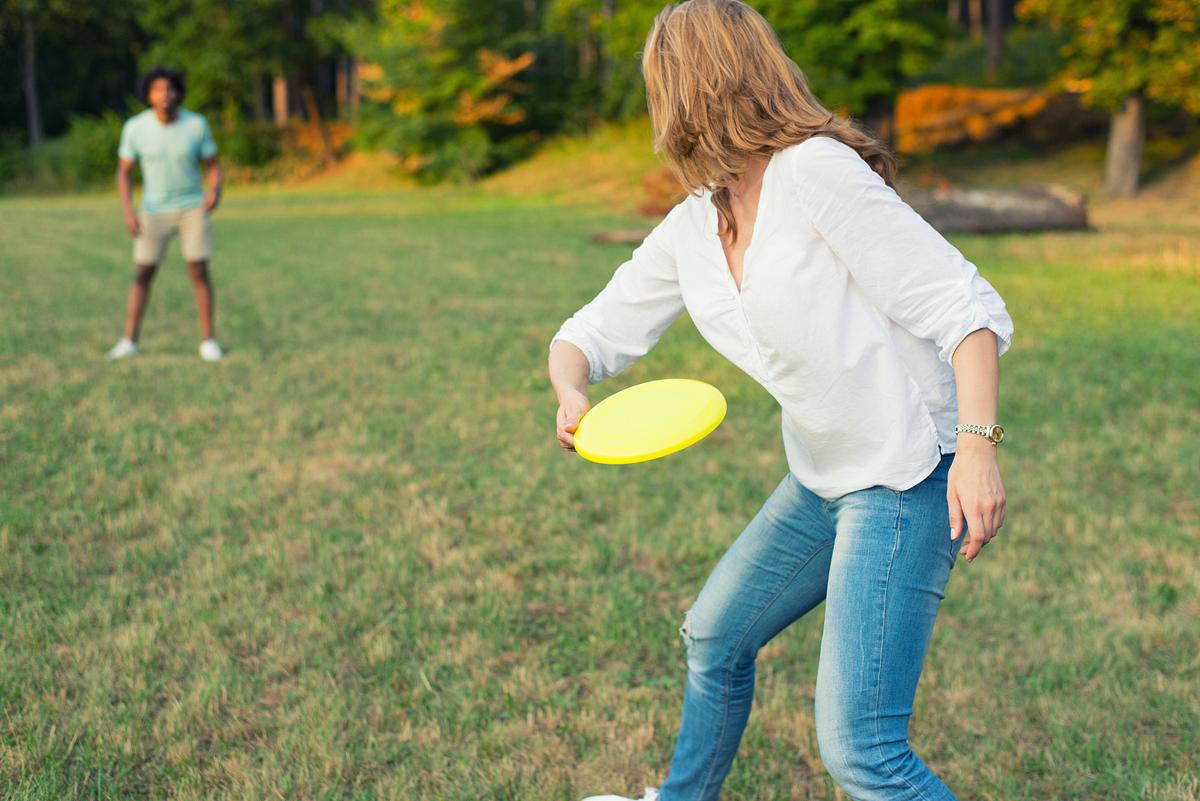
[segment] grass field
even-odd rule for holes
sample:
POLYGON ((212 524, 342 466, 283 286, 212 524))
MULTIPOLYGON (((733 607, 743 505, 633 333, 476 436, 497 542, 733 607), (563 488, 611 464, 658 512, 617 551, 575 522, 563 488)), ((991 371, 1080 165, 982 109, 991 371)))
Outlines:
MULTIPOLYGON (((155 286, 139 359, 110 366, 101 357, 120 332, 129 248, 113 197, 0 199, 0 609, 0 797, 7 799, 350 799, 568 801, 595 792, 632 792, 659 782, 670 758, 686 675, 678 624, 711 567, 785 472, 776 408, 764 391, 706 347, 685 317, 629 372, 593 389, 593 401, 641 379, 688 374, 720 385, 731 404, 725 424, 701 445, 654 464, 604 469, 559 450, 552 435, 555 405, 545 378, 546 344, 562 319, 593 295, 630 249, 587 242, 596 227, 637 222, 602 205, 461 190, 407 192, 323 188, 233 191, 216 218, 218 336, 230 353, 223 365, 202 364, 190 291, 176 250, 155 286)), ((1008 524, 974 564, 957 562, 925 665, 910 733, 913 747, 962 799, 1200 799, 1200 535, 1196 491, 1200 481, 1200 215, 1182 177, 1129 204, 1098 207, 1092 233, 953 238, 1004 296, 1017 326, 1013 349, 1001 362, 1008 524)), ((762 652, 755 710, 724 795, 726 799, 834 799, 815 744, 812 702, 823 608, 783 633, 762 652)))

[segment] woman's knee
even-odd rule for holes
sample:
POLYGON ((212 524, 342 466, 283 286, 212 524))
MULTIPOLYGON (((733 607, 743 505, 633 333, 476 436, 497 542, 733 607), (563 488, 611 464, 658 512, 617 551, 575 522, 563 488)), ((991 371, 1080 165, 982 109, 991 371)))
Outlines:
POLYGON ((686 647, 688 667, 691 672, 707 674, 728 670, 744 670, 753 666, 758 650, 757 644, 750 641, 742 627, 738 626, 727 607, 713 608, 702 596, 686 614, 679 631, 686 647))
POLYGON ((870 801, 877 799, 894 798, 904 785, 903 777, 912 773, 912 767, 905 763, 916 758, 905 740, 885 743, 864 730, 860 732, 826 725, 822 726, 818 720, 817 736, 820 755, 824 767, 842 790, 855 799, 870 801))

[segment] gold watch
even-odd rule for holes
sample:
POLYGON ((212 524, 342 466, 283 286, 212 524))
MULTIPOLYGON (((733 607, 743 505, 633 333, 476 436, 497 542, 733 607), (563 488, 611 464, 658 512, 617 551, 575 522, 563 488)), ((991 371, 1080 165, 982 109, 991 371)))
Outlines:
POLYGON ((955 427, 955 434, 967 432, 977 434, 986 438, 996 447, 1003 440, 1005 435, 1004 429, 999 425, 992 425, 988 426, 969 424, 960 424, 955 427))

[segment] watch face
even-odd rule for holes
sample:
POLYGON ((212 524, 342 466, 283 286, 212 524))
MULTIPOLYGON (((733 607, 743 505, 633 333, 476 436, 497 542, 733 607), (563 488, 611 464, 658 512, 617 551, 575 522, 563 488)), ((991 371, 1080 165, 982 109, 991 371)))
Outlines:
POLYGON ((1005 434, 1004 429, 998 425, 992 427, 991 437, 994 442, 997 443, 1001 442, 1004 438, 1005 434))

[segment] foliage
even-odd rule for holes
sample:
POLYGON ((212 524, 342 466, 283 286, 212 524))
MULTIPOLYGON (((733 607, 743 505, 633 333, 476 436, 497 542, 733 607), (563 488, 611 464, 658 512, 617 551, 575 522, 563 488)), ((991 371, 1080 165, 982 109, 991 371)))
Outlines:
POLYGON ((640 69, 640 53, 655 16, 665 4, 654 0, 549 0, 544 13, 543 36, 566 44, 568 56, 565 66, 570 75, 569 106, 566 112, 567 128, 587 127, 598 119, 621 120, 645 112, 645 98, 640 69))
POLYGON ((1003 128, 1035 116, 1046 108, 1051 96, 1050 91, 1039 89, 1007 89, 960 86, 949 84, 927 84, 902 92, 897 100, 895 118, 897 151, 904 153, 928 151, 940 145, 968 140, 985 140, 1003 128))
MULTIPOLYGON (((473 179, 523 157, 550 137, 638 117, 646 109, 639 51, 663 0, 95 0, 0 0, 0 56, 19 65, 25 20, 33 18, 38 38, 38 82, 47 136, 65 133, 70 119, 128 107, 136 71, 159 62, 185 70, 189 86, 188 106, 206 114, 227 139, 226 152, 243 165, 263 165, 281 151, 280 138, 246 120, 263 121, 272 78, 284 79, 292 115, 319 113, 357 124, 356 143, 397 153, 405 169, 424 180, 473 179), (362 107, 343 81, 351 62, 361 65, 362 107)), ((1005 55, 995 87, 1035 87, 1050 80, 1085 93, 1086 102, 1112 108, 1131 91, 1200 114, 1200 41, 1195 0, 1120 0, 1097 4, 1082 0, 1020 0, 1021 23, 1006 31, 1005 55)), ((823 102, 840 112, 886 125, 899 91, 925 83, 984 85, 984 45, 948 23, 944 6, 919 0, 754 0, 823 102)), ((0 165, 0 179, 28 159, 10 154, 25 130, 22 81, 0 84, 0 132, 9 154, 0 165)), ((59 152, 80 150, 79 140, 59 152)))
POLYGON ((941 55, 930 67, 911 77, 908 82, 910 87, 933 83, 973 86, 1028 87, 1041 87, 1048 83, 1061 69, 1062 61, 1059 51, 1065 42, 1065 35, 1053 31, 1047 27, 1019 23, 1006 30, 1002 59, 995 84, 989 84, 987 77, 987 61, 986 40, 963 35, 949 39, 945 44, 941 55))
POLYGON ((145 35, 135 21, 140 2, 109 0, 0 0, 0 63, 5 64, 5 79, 0 82, 0 130, 20 131, 22 140, 14 143, 18 149, 28 143, 23 139, 26 131, 23 62, 23 22, 26 14, 31 19, 35 35, 36 75, 45 133, 49 138, 65 133, 73 117, 95 114, 107 109, 123 110, 131 93, 137 60, 146 47, 145 35))
POLYGON ((113 111, 106 111, 101 114, 74 117, 65 136, 48 141, 35 151, 25 151, 13 178, 37 186, 67 189, 80 188, 103 181, 112 181, 116 166, 116 153, 124 120, 122 116, 113 111))
POLYGON ((1200 114, 1200 5, 1193 0, 1116 0, 1097 4, 1088 0, 1021 0, 1017 8, 1018 15, 1025 19, 1044 23, 1069 36, 1061 51, 1065 64, 1059 79, 1068 87, 1082 92, 1084 103, 1090 106, 1114 110, 1128 97, 1137 93, 1168 106, 1180 107, 1192 114, 1200 114))
POLYGON ((944 7, 917 0, 765 0, 757 5, 776 29, 785 48, 805 73, 818 97, 827 105, 853 115, 864 115, 889 104, 908 77, 928 68, 934 62, 951 30, 944 13, 944 7))
POLYGON ((473 179, 485 173, 502 158, 504 140, 528 114, 521 101, 530 88, 516 79, 536 60, 532 50, 509 55, 484 45, 485 38, 454 11, 458 0, 418 3, 401 0, 384 0, 375 19, 363 17, 333 30, 368 61, 360 72, 365 81, 364 93, 370 106, 363 118, 363 140, 402 155, 405 170, 425 179, 473 179))
POLYGON ((221 158, 241 166, 254 168, 264 166, 281 154, 281 131, 276 125, 264 123, 240 123, 214 133, 220 140, 219 144, 221 158))
POLYGON ((254 91, 262 86, 257 82, 272 70, 280 70, 293 57, 298 46, 290 34, 295 15, 290 0, 153 0, 142 3, 139 20, 154 42, 140 62, 143 69, 158 62, 187 72, 188 94, 186 102, 190 107, 232 119, 251 107, 254 91))

